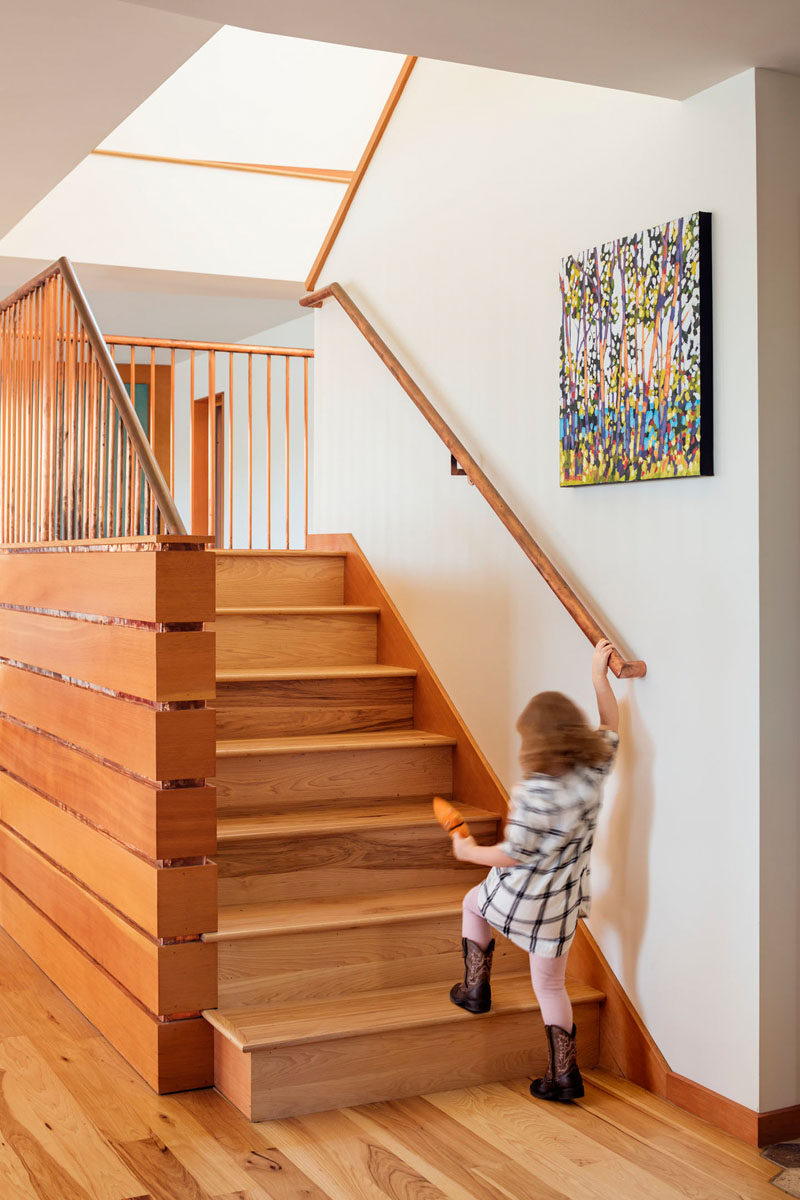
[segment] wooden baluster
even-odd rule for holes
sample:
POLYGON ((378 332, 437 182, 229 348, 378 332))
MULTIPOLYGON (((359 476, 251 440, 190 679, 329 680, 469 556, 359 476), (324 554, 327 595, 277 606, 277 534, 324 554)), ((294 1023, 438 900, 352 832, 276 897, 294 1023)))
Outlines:
POLYGON ((267 414, 266 437, 267 444, 266 459, 267 519, 267 548, 271 550, 271 498, 272 486, 271 463, 271 425, 272 421, 271 408, 272 355, 267 355, 267 414))
POLYGON ((286 549, 290 549, 290 359, 287 354, 285 361, 285 506, 286 528, 286 549))
POLYGON ((89 443, 90 455, 89 502, 89 520, 88 537, 95 538, 101 536, 98 530, 98 468, 99 456, 98 452, 99 418, 98 408, 99 404, 98 365, 93 352, 90 352, 90 439, 89 443))
POLYGON ((125 524, 126 503, 125 482, 126 477, 125 466, 125 448, 123 440, 123 428, 120 414, 112 402, 112 411, 114 422, 114 429, 115 441, 114 452, 116 472, 116 482, 114 502, 114 524, 116 537, 122 537, 125 524))
POLYGON ((307 548, 309 516, 309 410, 308 406, 309 398, 309 360, 307 356, 303 359, 304 365, 304 536, 303 549, 307 548))
MULTIPOLYGON (((128 467, 131 476, 130 487, 130 496, 131 508, 129 516, 130 523, 129 536, 135 536, 139 533, 141 502, 141 482, 137 458, 129 437, 126 435, 128 467)), ((136 373, 135 354, 135 348, 132 346, 130 364, 130 390, 131 402, 135 410, 136 404, 135 377, 136 373)))
POLYGON ((2 481, 2 519, 3 523, 2 540, 5 545, 11 542, 10 511, 10 470, 11 460, 10 453, 11 437, 10 402, 11 380, 10 376, 11 364, 11 310, 7 309, 2 315, 2 391, 0 395, 0 402, 2 406, 2 481))
POLYGON ((253 354, 249 352, 248 356, 248 548, 252 549, 253 498, 253 433, 252 424, 253 354))
POLYGON ((207 533, 214 538, 213 546, 217 544, 216 537, 216 411, 215 353, 212 349, 208 355, 208 507, 208 522, 207 533))
POLYGON ((108 394, 104 375, 98 363, 98 491, 97 495, 98 513, 98 536, 105 539, 110 536, 108 526, 108 480, 107 437, 107 402, 108 394))
POLYGON ((173 346, 171 350, 170 363, 170 466, 169 483, 170 489, 174 496, 175 490, 175 423, 176 415, 175 392, 175 350, 173 346))
POLYGON ((21 409, 20 396, 20 333, 19 328, 20 322, 19 305, 15 305, 13 311, 14 315, 13 334, 13 439, 12 443, 13 459, 13 492, 12 501, 13 523, 13 542, 18 543, 20 539, 19 532, 19 515, 20 511, 19 500, 20 450, 20 413, 21 409))
MULTIPOLYGON (((155 448, 155 411, 156 375, 155 348, 151 346, 150 366, 149 413, 149 438, 151 447, 155 448)), ((147 517, 147 525, 146 532, 150 533, 154 532, 155 524, 155 497, 148 483, 146 483, 147 499, 146 509, 147 517)))
POLYGON ((73 537, 78 540, 82 537, 83 521, 83 482, 85 458, 84 445, 84 405, 85 385, 84 344, 80 322, 70 298, 70 308, 73 312, 73 339, 76 357, 76 390, 74 479, 75 509, 73 537))
POLYGON ((31 397, 28 367, 29 363, 29 323, 30 295, 22 300, 22 387, 23 398, 22 421, 22 500, 21 540, 25 542, 29 541, 29 511, 30 491, 29 484, 30 462, 30 429, 29 425, 31 397))
POLYGON ((229 428, 228 447, 228 504, 229 548, 233 549, 233 459, 234 425, 233 371, 233 353, 229 352, 228 357, 229 428))
POLYGON ((189 449, 190 477, 190 533, 199 534, 202 530, 195 528, 195 510, 194 501, 196 466, 195 456, 197 449, 196 445, 195 420, 194 408, 195 398, 195 350, 190 350, 190 379, 189 412, 190 445, 189 449))
POLYGON ((51 281, 47 281, 43 286, 42 293, 41 361, 42 381, 42 452, 40 456, 41 540, 46 541, 50 539, 51 533, 50 505, 52 460, 50 456, 50 424, 52 420, 54 403, 52 365, 50 351, 50 339, 51 313, 53 309, 53 301, 51 281))
MULTIPOLYGON (((74 479, 75 443, 77 432, 74 403, 77 396, 77 357, 73 354, 72 331, 73 311, 70 305, 65 326, 65 335, 68 340, 69 349, 62 373, 63 383, 63 444, 60 455, 56 445, 56 464, 61 463, 61 483, 57 495, 61 500, 63 507, 64 528, 56 533, 56 537, 71 540, 74 536, 74 479)), ((56 359, 56 386, 58 390, 59 370, 59 363, 56 359)), ((60 304, 57 304, 57 314, 60 314, 60 304)), ((56 525, 61 526, 60 518, 56 525)))
POLYGON ((33 294, 33 323, 31 347, 32 359, 33 428, 32 460, 31 467, 31 482, 33 498, 32 507, 32 542, 41 540, 40 526, 41 508, 41 499, 39 489, 39 465, 41 454, 41 410, 39 342, 41 314, 40 310, 41 288, 37 288, 33 294))
POLYGON ((7 479, 6 462, 5 458, 6 448, 5 408, 6 370, 6 348, 7 344, 6 329, 6 322, 7 310, 0 312, 0 543, 5 544, 7 540, 6 533, 6 504, 5 499, 7 479))

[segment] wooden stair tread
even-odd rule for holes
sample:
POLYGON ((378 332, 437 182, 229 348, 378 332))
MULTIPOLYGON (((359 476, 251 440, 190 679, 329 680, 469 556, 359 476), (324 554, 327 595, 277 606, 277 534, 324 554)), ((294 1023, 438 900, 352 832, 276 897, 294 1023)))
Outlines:
POLYGON ((280 558, 284 557, 293 558, 342 558, 346 557, 346 551, 338 550, 294 549, 296 550, 278 549, 226 549, 216 548, 213 552, 215 556, 250 557, 260 556, 265 557, 280 558))
POLYGON ((218 930, 203 936, 203 941, 225 941, 281 934, 389 924, 454 914, 460 912, 465 889, 463 883, 459 881, 440 885, 328 899, 323 905, 316 899, 290 900, 278 903, 222 906, 219 911, 218 930))
POLYGON ((349 605, 306 605, 241 606, 221 607, 216 608, 216 616, 268 616, 291 615, 295 616, 306 615, 320 616, 333 615, 363 615, 380 614, 380 608, 373 606, 349 605))
MULTIPOLYGON (((256 839, 302 837, 317 834, 356 832, 372 829, 408 828, 421 826, 438 829, 432 810, 431 798, 410 799, 400 803, 384 798, 373 802, 320 808, 294 808, 282 813, 248 816, 220 817, 218 821, 218 842, 223 845, 256 839)), ((462 806, 461 811, 467 821, 473 823, 502 820, 499 815, 473 806, 462 806)), ((443 850, 447 845, 446 836, 442 830, 443 850)))
POLYGON ((448 736, 415 729, 390 730, 374 732, 362 732, 252 739, 217 740, 217 758, 227 758, 274 755, 289 753, 310 753, 328 751, 345 751, 379 749, 415 749, 438 746, 454 746, 457 740, 448 736))
POLYGON ((326 667, 292 666, 261 668, 238 668, 218 669, 216 675, 217 683, 324 680, 329 679, 364 679, 413 677, 417 675, 415 668, 399 667, 379 663, 360 666, 332 666, 326 667))
MULTIPOLYGON (((437 983, 316 1001, 302 1005, 221 1009, 204 1011, 205 1019, 247 1054, 263 1049, 381 1033, 392 1030, 476 1020, 476 1016, 465 1012, 450 1002, 447 987, 437 983)), ((518 1012, 539 1012, 539 1007, 532 989, 529 974, 497 976, 493 989, 493 1008, 484 1018, 518 1012)), ((568 989, 573 1005, 598 1003, 604 999, 603 993, 587 985, 569 982, 568 989)))

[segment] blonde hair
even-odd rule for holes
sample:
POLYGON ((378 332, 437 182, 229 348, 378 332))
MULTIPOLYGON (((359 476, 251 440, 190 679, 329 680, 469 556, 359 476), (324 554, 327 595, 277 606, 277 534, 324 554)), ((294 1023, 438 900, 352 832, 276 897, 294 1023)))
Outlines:
POLYGON ((566 696, 557 692, 543 692, 533 697, 519 717, 516 727, 522 739, 520 762, 524 775, 541 774, 552 776, 563 775, 577 765, 602 766, 610 760, 612 750, 599 730, 591 728, 581 710, 566 696))

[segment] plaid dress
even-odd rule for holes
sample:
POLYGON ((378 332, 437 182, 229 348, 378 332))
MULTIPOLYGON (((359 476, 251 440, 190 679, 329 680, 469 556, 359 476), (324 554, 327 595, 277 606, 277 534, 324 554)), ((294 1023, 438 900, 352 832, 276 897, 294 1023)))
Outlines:
MULTIPOLYGON (((602 785, 613 764, 614 753, 608 763, 594 768, 580 764, 559 778, 536 773, 513 787, 502 850, 520 863, 512 867, 493 867, 478 892, 478 906, 487 923, 526 951, 552 959, 567 954, 580 916, 588 916, 590 901, 590 854, 602 798, 602 785)), ((619 742, 617 734, 605 729, 600 730, 614 752, 619 742)))

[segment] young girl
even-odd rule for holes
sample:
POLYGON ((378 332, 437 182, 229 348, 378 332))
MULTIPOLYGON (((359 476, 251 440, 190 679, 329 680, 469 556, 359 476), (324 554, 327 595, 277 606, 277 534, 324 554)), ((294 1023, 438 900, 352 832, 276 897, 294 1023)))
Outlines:
POLYGON ((524 779, 513 788, 504 841, 492 847, 479 846, 472 837, 453 837, 453 852, 459 860, 492 867, 484 882, 470 891, 463 901, 462 943, 465 965, 464 981, 451 988, 451 1001, 473 1013, 487 1012, 491 1005, 490 973, 494 947, 493 928, 530 953, 531 978, 548 1036, 549 1064, 544 1076, 531 1083, 531 1094, 544 1100, 567 1101, 585 1094, 577 1065, 572 1010, 565 984, 567 957, 579 917, 588 915, 590 899, 590 853, 602 797, 602 784, 612 765, 618 743, 618 706, 606 676, 612 644, 604 639, 597 644, 592 663, 592 679, 597 700, 601 728, 591 729, 580 710, 564 695, 551 691, 534 696, 516 723, 522 740, 520 758, 524 779))

